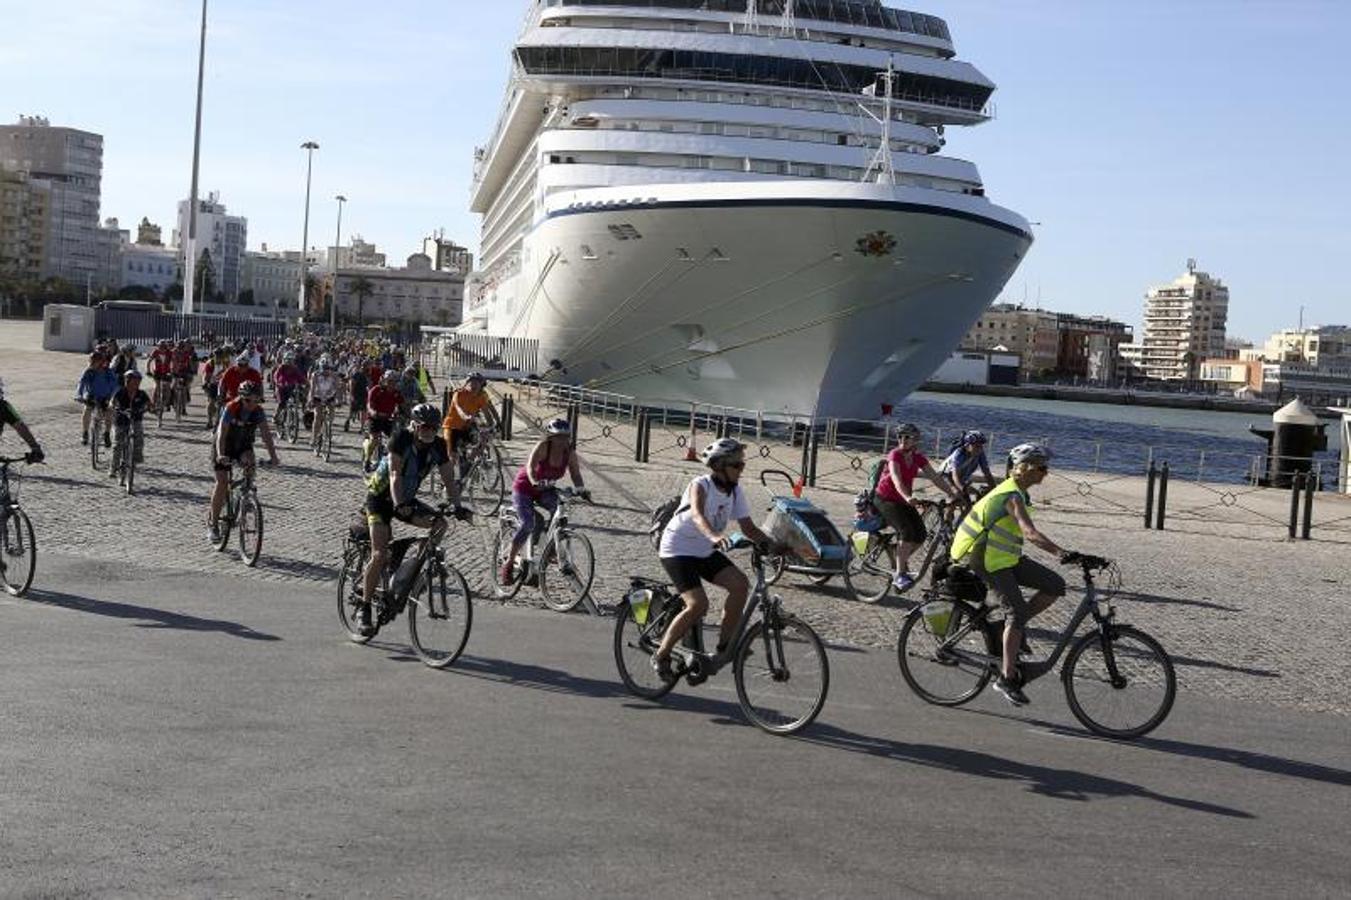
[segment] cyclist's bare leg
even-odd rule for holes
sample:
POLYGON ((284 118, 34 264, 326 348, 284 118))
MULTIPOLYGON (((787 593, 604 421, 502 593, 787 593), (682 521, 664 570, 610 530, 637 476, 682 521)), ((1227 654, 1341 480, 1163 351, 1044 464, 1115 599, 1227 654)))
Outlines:
POLYGON ((89 432, 89 428, 94 408, 92 405, 85 405, 84 411, 82 415, 82 434, 87 438, 89 432))
POLYGON ((750 591, 750 584, 745 574, 734 566, 727 566, 713 579, 714 583, 728 591, 720 624, 719 652, 725 648, 735 634, 741 620, 744 606, 750 591))
MULTIPOLYGON (((1003 637, 1003 649, 1002 672, 1005 678, 1011 679, 1015 677, 1017 659, 1019 650, 1022 644, 1025 627, 1019 627, 1011 614, 1006 621, 1003 637)), ((1043 591, 1035 594, 1028 602, 1027 621, 1049 608, 1058 599, 1058 595, 1043 591)))
POLYGON ((231 471, 218 469, 214 472, 215 482, 211 496, 208 520, 208 525, 214 525, 218 523, 220 513, 227 501, 231 471))
POLYGON ((363 596, 368 602, 375 594, 383 570, 388 560, 388 547, 391 537, 391 525, 372 519, 369 523, 369 531, 371 543, 371 554, 363 578, 363 596))
POLYGON ((708 597, 702 586, 698 586, 680 594, 686 608, 672 620, 658 648, 653 655, 659 659, 668 659, 673 648, 686 634, 694 624, 706 614, 708 607, 708 597))
POLYGON ((920 548, 921 544, 902 541, 899 543, 895 552, 895 575, 899 577, 902 574, 908 571, 908 563, 913 554, 920 548))

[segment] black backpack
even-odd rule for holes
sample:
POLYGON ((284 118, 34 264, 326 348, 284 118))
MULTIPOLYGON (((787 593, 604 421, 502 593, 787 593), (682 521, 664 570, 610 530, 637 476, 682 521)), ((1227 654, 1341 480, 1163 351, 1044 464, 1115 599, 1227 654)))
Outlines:
POLYGON ((652 514, 648 531, 649 540, 654 550, 658 550, 660 546, 662 535, 667 525, 676 514, 687 508, 683 503, 684 491, 672 496, 655 508, 652 514))

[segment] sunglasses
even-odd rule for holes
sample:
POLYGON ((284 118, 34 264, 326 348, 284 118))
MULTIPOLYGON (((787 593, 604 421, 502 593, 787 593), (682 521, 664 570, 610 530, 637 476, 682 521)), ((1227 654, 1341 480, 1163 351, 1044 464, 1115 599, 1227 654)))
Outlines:
POLYGON ((738 462, 729 462, 724 464, 724 468, 728 468, 738 470, 743 470, 747 464, 743 461, 738 462))
POLYGON ((1045 473, 1049 470, 1047 465, 1041 465, 1033 467, 1033 470, 1038 472, 1045 473))

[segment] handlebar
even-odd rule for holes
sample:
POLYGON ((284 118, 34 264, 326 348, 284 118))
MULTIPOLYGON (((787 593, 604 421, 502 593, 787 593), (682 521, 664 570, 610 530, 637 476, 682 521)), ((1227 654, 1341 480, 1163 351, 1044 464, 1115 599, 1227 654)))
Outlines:
POLYGON ((1098 556, 1071 551, 1062 555, 1060 561, 1064 565, 1079 565, 1087 575, 1090 571, 1098 571, 1108 568, 1113 564, 1112 560, 1098 556))

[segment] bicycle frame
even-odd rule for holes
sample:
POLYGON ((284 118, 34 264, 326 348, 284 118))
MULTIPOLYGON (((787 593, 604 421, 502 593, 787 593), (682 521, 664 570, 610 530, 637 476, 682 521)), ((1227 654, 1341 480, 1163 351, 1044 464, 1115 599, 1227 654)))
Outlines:
MULTIPOLYGON (((752 569, 755 574, 755 581, 735 632, 722 653, 707 654, 703 642, 703 616, 694 622, 682 640, 682 644, 686 642, 694 646, 678 646, 672 649, 672 655, 680 657, 685 666, 685 674, 692 674, 699 680, 715 675, 729 660, 733 659, 745 636, 755 615, 762 607, 769 608, 777 602, 770 598, 764 574, 764 562, 758 550, 752 550, 752 569)), ((674 593, 673 599, 683 601, 683 596, 674 593)))

